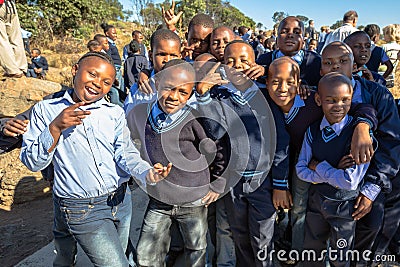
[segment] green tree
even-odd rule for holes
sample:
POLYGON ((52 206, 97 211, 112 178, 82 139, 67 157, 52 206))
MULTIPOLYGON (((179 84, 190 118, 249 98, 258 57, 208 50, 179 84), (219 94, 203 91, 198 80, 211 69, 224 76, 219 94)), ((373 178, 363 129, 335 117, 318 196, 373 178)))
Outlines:
POLYGON ((274 23, 278 23, 279 24, 282 20, 288 16, 289 16, 289 14, 281 11, 278 11, 273 14, 272 19, 274 23))
POLYGON ((309 21, 309 18, 305 16, 301 15, 297 15, 295 16, 305 24, 309 21))
POLYGON ((333 30, 334 30, 342 26, 343 24, 343 20, 337 20, 337 21, 329 27, 333 30))

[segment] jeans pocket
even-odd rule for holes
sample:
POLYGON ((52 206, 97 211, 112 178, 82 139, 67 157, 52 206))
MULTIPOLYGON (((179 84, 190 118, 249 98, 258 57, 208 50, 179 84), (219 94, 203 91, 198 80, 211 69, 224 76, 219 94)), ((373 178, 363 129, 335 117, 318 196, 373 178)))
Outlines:
POLYGON ((88 217, 88 216, 91 212, 92 208, 88 205, 81 205, 83 206, 64 207, 60 207, 62 212, 64 213, 65 217, 67 220, 67 222, 78 222, 83 220, 88 217))

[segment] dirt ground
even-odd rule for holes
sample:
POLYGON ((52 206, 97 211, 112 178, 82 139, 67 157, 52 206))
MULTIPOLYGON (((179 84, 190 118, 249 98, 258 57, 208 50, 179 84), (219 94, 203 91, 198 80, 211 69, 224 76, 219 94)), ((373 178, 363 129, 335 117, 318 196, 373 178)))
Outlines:
POLYGON ((53 213, 52 198, 50 196, 45 198, 32 201, 28 203, 19 204, 12 207, 11 211, 5 211, 0 209, 0 233, 2 233, 2 237, 0 239, 0 266, 7 267, 14 265, 51 242, 53 238, 52 231, 53 213))

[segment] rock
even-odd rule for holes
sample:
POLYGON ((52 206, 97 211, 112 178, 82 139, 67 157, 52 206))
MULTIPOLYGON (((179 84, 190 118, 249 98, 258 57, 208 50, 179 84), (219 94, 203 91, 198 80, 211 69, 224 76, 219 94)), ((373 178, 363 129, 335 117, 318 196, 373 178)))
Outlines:
POLYGON ((0 117, 12 117, 26 110, 39 101, 43 99, 43 97, 50 94, 61 90, 62 86, 58 83, 53 82, 49 81, 32 78, 23 77, 18 79, 12 78, 6 78, 0 81, 0 117))

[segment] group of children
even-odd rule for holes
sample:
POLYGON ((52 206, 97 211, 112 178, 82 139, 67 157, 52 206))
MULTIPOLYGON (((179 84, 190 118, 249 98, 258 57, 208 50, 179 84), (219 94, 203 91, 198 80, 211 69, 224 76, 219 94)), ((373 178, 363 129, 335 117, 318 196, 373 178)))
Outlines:
MULTIPOLYGON (((278 244, 277 214, 289 208, 291 251, 314 250, 318 255, 328 248, 346 252, 355 249, 361 252, 371 250, 374 255, 385 254, 400 222, 395 213, 399 208, 400 121, 395 101, 389 91, 382 85, 353 74, 355 66, 366 75, 363 66, 368 62, 369 36, 362 32, 353 33, 343 42, 333 42, 325 47, 321 56, 314 52, 304 50, 304 25, 298 18, 290 16, 282 20, 278 27, 276 43, 279 49, 263 54, 256 60, 253 47, 239 37, 229 27, 216 27, 208 15, 198 13, 188 24, 187 45, 182 50, 179 35, 168 29, 159 29, 151 35, 149 56, 153 67, 132 84, 123 109, 104 100, 104 96, 111 90, 122 62, 116 55, 111 58, 103 52, 117 49, 110 39, 116 37, 115 28, 103 25, 106 35, 94 37, 93 47, 100 45, 102 50, 85 54, 72 69, 74 87, 55 97, 36 104, 31 111, 29 124, 15 120, 5 125, 1 134, 10 136, 23 134, 21 160, 30 169, 36 171, 54 164, 54 232, 57 255, 53 266, 70 266, 74 264, 77 241, 96 266, 126 266, 130 264, 125 254, 128 244, 130 219, 133 213, 128 182, 132 176, 150 197, 136 250, 138 266, 163 266, 171 243, 176 243, 184 249, 185 266, 206 266, 207 230, 216 249, 215 257, 207 260, 217 266, 275 266, 271 254, 278 244), (345 240, 348 246, 340 246, 338 240, 345 240), (140 148, 136 149, 132 140, 138 140, 140 148), (214 211, 215 220, 210 219, 214 211)), ((369 265, 375 262, 326 257, 331 266, 369 265)), ((291 264, 302 261, 303 266, 326 266, 324 261, 297 258, 291 264)), ((139 44, 131 42, 128 52, 134 53, 139 44)), ((171 22, 175 16, 173 7, 167 13, 171 22)))

